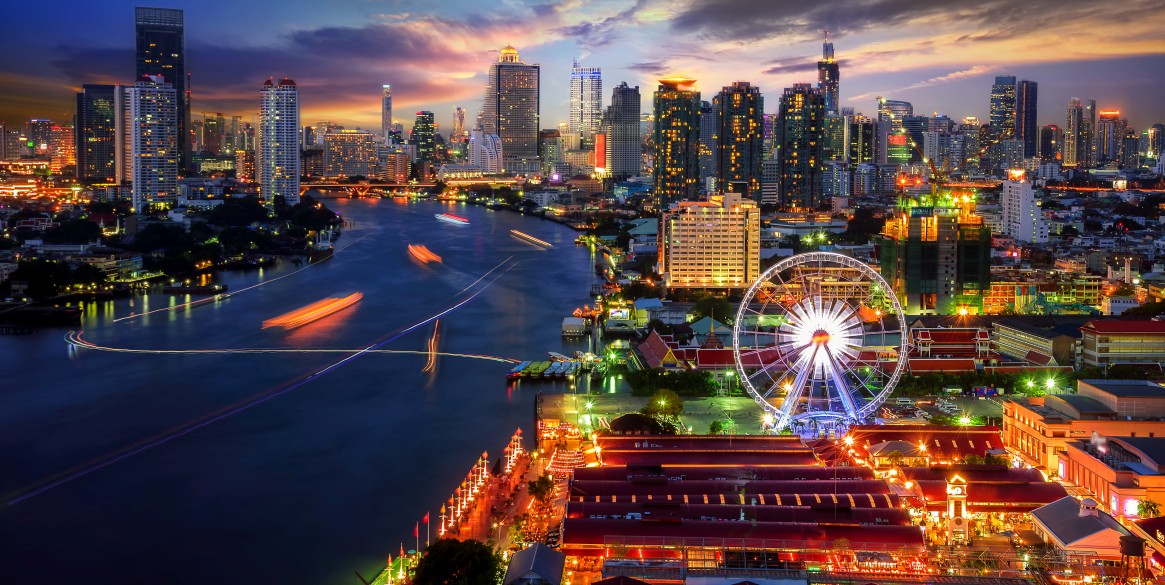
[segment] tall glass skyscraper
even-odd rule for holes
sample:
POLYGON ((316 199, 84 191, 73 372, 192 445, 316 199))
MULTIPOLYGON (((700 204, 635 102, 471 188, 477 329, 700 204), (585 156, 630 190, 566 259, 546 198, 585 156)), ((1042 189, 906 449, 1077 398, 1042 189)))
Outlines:
POLYGON ((990 100, 989 127, 992 140, 1000 140, 1014 137, 1016 114, 1016 78, 1012 76, 996 76, 991 91, 990 100))
POLYGON ((182 168, 189 168, 191 141, 188 92, 184 50, 184 12, 178 9, 136 7, 135 12, 136 52, 136 78, 159 75, 174 88, 177 96, 177 136, 182 168))
POLYGON ((878 96, 878 110, 877 129, 878 133, 876 162, 880 164, 908 164, 911 155, 910 140, 904 133, 903 120, 907 117, 913 116, 913 106, 911 102, 885 99, 878 96))
POLYGON ((603 131, 606 136, 608 174, 616 179, 638 176, 641 165, 641 147, 640 124, 641 98, 638 86, 631 87, 624 82, 613 88, 611 102, 606 111, 603 124, 603 131))
POLYGON ((825 99, 822 90, 807 84, 796 84, 790 88, 786 88, 780 100, 776 142, 777 156, 780 168, 780 177, 779 201, 782 206, 806 209, 815 209, 826 203, 822 190, 823 146, 823 126, 825 110, 825 99))
POLYGON ((77 105, 75 134, 77 167, 77 179, 87 182, 112 183, 116 180, 117 116, 116 88, 112 85, 85 84, 77 95, 77 105))
POLYGON ((747 82, 735 82, 723 88, 714 98, 713 107, 715 114, 715 138, 716 142, 715 161, 716 174, 719 190, 726 193, 730 182, 745 182, 744 196, 760 200, 760 168, 763 152, 763 100, 759 88, 752 86, 747 82))
POLYGON ((1038 85, 1035 81, 1024 80, 1019 82, 1016 92, 1016 110, 1015 137, 1023 143, 1024 159, 1037 156, 1039 143, 1039 128, 1037 120, 1037 107, 1038 85))
POLYGON ((585 141, 590 141, 599 130, 602 113, 602 84, 601 69, 597 67, 580 67, 576 60, 572 66, 570 82, 570 104, 568 126, 569 131, 580 134, 585 141))
POLYGON ((695 80, 687 78, 667 78, 659 80, 658 88, 654 95, 654 158, 653 175, 654 197, 657 206, 662 209, 677 201, 693 199, 696 195, 699 176, 700 119, 701 105, 700 94, 695 88, 695 80))
POLYGON ((536 64, 526 64, 522 62, 516 49, 510 45, 500 50, 498 61, 491 65, 486 93, 478 121, 484 134, 495 134, 501 139, 504 171, 518 173, 538 173, 541 165, 538 148, 540 84, 540 66, 536 64))
POLYGON ((299 137, 300 115, 297 86, 293 80, 284 77, 277 85, 270 79, 265 81, 260 91, 260 110, 257 173, 261 196, 269 207, 274 204, 276 196, 283 196, 287 205, 296 205, 300 199, 299 191, 301 158, 299 137))
POLYGON ((417 161, 433 162, 435 155, 435 138, 434 115, 432 111, 417 111, 411 135, 411 143, 416 145, 417 161))
POLYGON ((824 93, 826 113, 838 113, 840 109, 839 94, 839 65, 835 59, 833 45, 828 39, 827 32, 823 46, 823 55, 822 60, 818 62, 818 87, 824 93))
POLYGON ((393 112, 392 99, 392 90, 390 84, 382 84, 382 132, 381 136, 386 143, 389 142, 392 134, 392 127, 393 121, 392 116, 393 112))

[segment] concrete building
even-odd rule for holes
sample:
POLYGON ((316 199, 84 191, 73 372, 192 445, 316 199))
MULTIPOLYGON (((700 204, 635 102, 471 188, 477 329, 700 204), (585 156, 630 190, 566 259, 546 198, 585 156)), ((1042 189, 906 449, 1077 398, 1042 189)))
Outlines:
POLYGON ((1104 367, 1115 364, 1160 364, 1165 361, 1165 321, 1134 321, 1096 320, 1086 324, 1081 328, 1082 336, 1082 349, 1081 362, 1083 366, 1104 367))
POLYGON ((710 196, 707 201, 684 201, 676 203, 662 213, 663 232, 660 239, 659 271, 664 277, 667 288, 745 289, 759 277, 760 251, 760 211, 756 203, 743 198, 738 193, 710 196))
POLYGON ((269 78, 263 85, 260 92, 260 115, 256 170, 262 198, 268 206, 273 205, 276 197, 282 196, 288 205, 298 204, 300 196, 299 185, 301 173, 300 134, 300 112, 297 87, 294 81, 284 77, 277 85, 269 78))
POLYGON ((1035 191, 1022 170, 1009 170, 1008 179, 1003 182, 1001 201, 1004 233, 1018 241, 1028 243, 1048 243, 1048 224, 1035 197, 1035 191))
POLYGON ((497 135, 501 140, 504 154, 503 165, 505 171, 520 174, 540 172, 541 164, 538 148, 540 93, 540 65, 522 63, 517 50, 510 45, 499 51, 498 61, 490 66, 487 89, 478 121, 483 133, 497 135))
POLYGON ((1087 490, 1096 500, 1101 508, 1116 516, 1123 516, 1131 519, 1139 517, 1138 505, 1148 499, 1160 503, 1165 502, 1165 436, 1150 430, 1147 435, 1098 436, 1068 442, 1063 479, 1087 490))
POLYGON ((603 118, 602 130, 605 136, 606 156, 606 173, 615 180, 619 180, 639 175, 641 166, 641 141, 639 124, 641 103, 638 86, 630 87, 624 82, 613 88, 611 101, 603 118))
POLYGON ((118 123, 120 151, 118 158, 122 172, 117 178, 119 182, 127 180, 132 181, 133 210, 140 211, 151 204, 174 204, 178 196, 177 181, 180 158, 177 115, 177 94, 173 86, 160 76, 142 78, 132 86, 120 86, 121 118, 118 123))
POLYGON ((334 178, 346 178, 356 176, 371 177, 376 174, 378 164, 377 139, 370 132, 344 129, 328 132, 324 137, 324 157, 325 177, 334 178))
POLYGON ((659 209, 667 209, 670 204, 694 198, 698 191, 700 149, 701 109, 700 93, 695 89, 695 80, 684 78, 666 78, 660 80, 658 88, 654 95, 654 150, 653 177, 655 202, 659 209))
POLYGON ((570 80, 570 97, 568 127, 569 131, 579 133, 589 143, 600 129, 602 109, 602 80, 601 67, 580 67, 577 61, 573 61, 570 80))
POLYGON ((483 173, 500 174, 503 169, 503 145, 499 136, 492 134, 486 134, 480 129, 471 130, 468 152, 470 165, 479 168, 483 173))

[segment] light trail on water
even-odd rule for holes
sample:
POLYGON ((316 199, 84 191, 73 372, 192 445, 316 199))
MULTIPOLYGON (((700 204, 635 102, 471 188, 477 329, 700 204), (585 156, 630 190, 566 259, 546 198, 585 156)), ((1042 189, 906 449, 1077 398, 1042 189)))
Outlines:
MULTIPOLYGON (((390 333, 386 337, 312 373, 298 378, 284 385, 270 389, 181 424, 177 425, 131 444, 100 456, 17 490, 11 495, 5 498, 2 507, 9 507, 81 478, 113 464, 223 420, 299 388, 366 354, 370 354, 381 347, 415 330, 450 314, 473 300, 516 265, 510 263, 512 257, 508 257, 485 274, 490 275, 509 263, 506 268, 469 295, 428 318, 390 333)), ((474 284, 482 281, 483 275, 474 284)))

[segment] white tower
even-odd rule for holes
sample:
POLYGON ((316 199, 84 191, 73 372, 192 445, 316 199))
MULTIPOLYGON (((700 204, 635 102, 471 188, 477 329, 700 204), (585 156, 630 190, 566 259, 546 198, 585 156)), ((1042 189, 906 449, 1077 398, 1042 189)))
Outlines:
POLYGON ((177 201, 177 178, 180 153, 178 143, 177 94, 175 89, 160 76, 145 76, 131 87, 121 88, 121 104, 118 131, 120 135, 121 158, 132 182, 132 204, 135 211, 142 211, 146 205, 158 203, 172 203, 177 201))
POLYGON ((390 84, 382 84, 382 136, 386 144, 389 140, 390 133, 393 129, 392 124, 392 90, 390 84))
POLYGON ((299 203, 300 163, 299 135, 300 115, 296 82, 284 77, 276 86, 270 78, 264 83, 261 92, 257 173, 261 196, 268 206, 273 205, 276 196, 282 195, 289 206, 299 203))
POLYGON ((602 119, 602 85, 601 68, 595 67, 591 68, 579 67, 576 60, 572 65, 570 84, 570 106, 568 128, 570 132, 580 134, 586 141, 590 141, 599 130, 602 119))

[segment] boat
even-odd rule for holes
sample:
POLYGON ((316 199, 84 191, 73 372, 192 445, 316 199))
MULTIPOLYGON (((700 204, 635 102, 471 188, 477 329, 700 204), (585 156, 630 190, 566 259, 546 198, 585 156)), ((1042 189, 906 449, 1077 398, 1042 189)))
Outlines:
POLYGON ((199 295, 205 295, 220 294, 227 291, 227 285, 194 285, 177 284, 168 286, 162 289, 163 294, 171 294, 180 295, 184 294, 199 295))
POLYGON ((524 361, 514 367, 506 376, 511 379, 520 377, 522 371, 532 363, 531 361, 524 361))
POLYGON ((334 253, 334 248, 332 244, 332 234, 329 230, 325 230, 317 234, 316 240, 308 251, 308 258, 309 264, 331 259, 334 253))
POLYGON ((515 229, 512 229, 510 233, 514 236, 529 243, 546 248, 550 248, 554 246, 550 243, 515 229))
POLYGON ((551 361, 556 362, 564 362, 572 360, 567 356, 560 353, 554 352, 548 352, 548 355, 551 361))
POLYGON ((424 264, 431 262, 442 262, 442 258, 429 250, 426 246, 410 244, 407 247, 410 254, 419 261, 424 264))
POLYGON ((279 327, 290 330, 324 318, 353 305, 360 301, 363 296, 361 292, 355 292, 342 297, 329 297, 274 318, 263 321, 262 328, 279 327))
POLYGON ((456 225, 468 225, 470 221, 466 218, 448 213, 435 214, 435 218, 444 222, 456 225))

